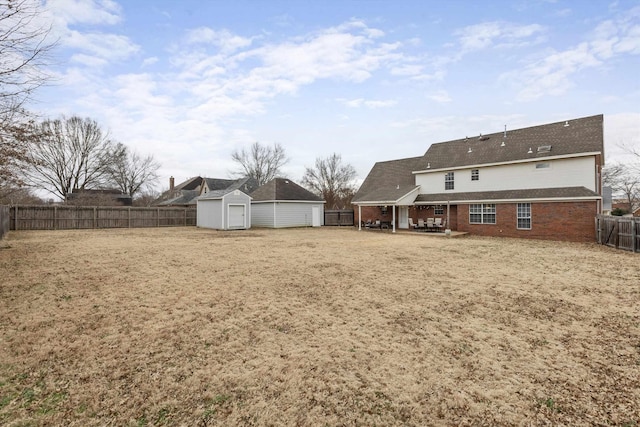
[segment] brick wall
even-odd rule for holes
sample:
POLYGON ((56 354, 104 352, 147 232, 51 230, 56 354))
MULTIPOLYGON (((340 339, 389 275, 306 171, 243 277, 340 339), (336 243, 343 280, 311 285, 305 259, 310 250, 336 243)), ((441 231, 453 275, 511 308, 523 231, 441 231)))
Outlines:
POLYGON ((517 229, 516 203, 502 204, 496 204, 496 224, 469 224, 469 205, 459 205, 457 211, 457 231, 464 231, 474 235, 511 237, 582 242, 596 242, 594 219, 597 214, 597 201, 583 201, 579 202, 531 203, 532 218, 530 230, 521 230, 517 229))

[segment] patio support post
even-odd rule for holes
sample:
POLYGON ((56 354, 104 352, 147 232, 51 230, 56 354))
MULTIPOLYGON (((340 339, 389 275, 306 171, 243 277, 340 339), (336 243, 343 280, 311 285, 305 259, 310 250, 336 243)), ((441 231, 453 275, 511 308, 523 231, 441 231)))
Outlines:
POLYGON ((361 205, 358 205, 358 230, 361 231, 362 220, 361 219, 361 205))
POLYGON ((393 207, 392 216, 392 232, 395 233, 396 231, 395 227, 396 219, 396 206, 394 203, 393 207))

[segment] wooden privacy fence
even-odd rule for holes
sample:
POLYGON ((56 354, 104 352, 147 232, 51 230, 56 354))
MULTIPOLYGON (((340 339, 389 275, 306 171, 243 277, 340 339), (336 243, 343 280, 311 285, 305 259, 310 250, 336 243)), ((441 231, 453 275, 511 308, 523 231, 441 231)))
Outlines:
POLYGON ((95 207, 73 206, 11 206, 10 210, 10 230, 47 230, 72 229, 123 228, 163 227, 182 226, 196 226, 196 208, 165 207, 161 208, 129 207, 95 207))
POLYGON ((0 241, 4 236, 9 230, 10 228, 10 217, 9 206, 0 206, 0 241))
POLYGON ((354 226, 354 210, 324 210, 324 226, 354 226))
POLYGON ((623 217, 603 215, 596 216, 596 234, 598 243, 625 250, 640 252, 640 217, 623 217))

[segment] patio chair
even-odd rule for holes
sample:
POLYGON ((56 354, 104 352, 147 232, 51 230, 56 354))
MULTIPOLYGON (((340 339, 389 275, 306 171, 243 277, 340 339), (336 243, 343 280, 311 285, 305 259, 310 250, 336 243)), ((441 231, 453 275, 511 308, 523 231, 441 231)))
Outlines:
POLYGON ((419 229, 423 229, 425 228, 425 224, 423 219, 419 217, 418 222, 417 228, 419 229))
POLYGON ((427 230, 427 231, 432 230, 434 230, 434 218, 427 218, 427 221, 425 225, 427 230))
POLYGON ((413 219, 410 217, 408 218, 409 228, 411 228, 415 229, 419 226, 417 224, 413 223, 413 219))
POLYGON ((434 229, 439 230, 443 227, 442 220, 442 218, 435 218, 434 223, 433 225, 434 229))

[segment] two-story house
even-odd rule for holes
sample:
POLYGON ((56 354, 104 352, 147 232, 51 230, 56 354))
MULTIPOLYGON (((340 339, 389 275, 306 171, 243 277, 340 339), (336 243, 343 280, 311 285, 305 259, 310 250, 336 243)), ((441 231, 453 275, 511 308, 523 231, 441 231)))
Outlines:
POLYGON ((603 115, 589 117, 520 129, 512 130, 432 144, 423 156, 376 163, 353 199, 353 204, 358 207, 357 216, 360 221, 381 219, 390 223, 393 230, 407 228, 419 219, 441 218, 446 228, 477 235, 500 236, 577 241, 595 241, 594 216, 602 212, 602 183, 601 172, 604 162, 603 115))

